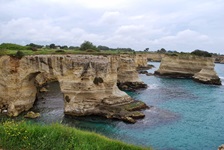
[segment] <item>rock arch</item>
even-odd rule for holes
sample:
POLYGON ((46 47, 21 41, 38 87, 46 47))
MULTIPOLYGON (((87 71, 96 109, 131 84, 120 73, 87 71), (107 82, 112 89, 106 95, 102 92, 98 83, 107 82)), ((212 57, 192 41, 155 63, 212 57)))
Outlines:
MULTIPOLYGON (((134 100, 125 93, 119 90, 117 86, 117 80, 118 72, 117 72, 119 56, 104 56, 82 55, 36 55, 32 56, 26 56, 21 59, 14 58, 7 56, 2 56, 0 59, 0 105, 0 109, 7 104, 8 114, 10 116, 16 116, 23 111, 27 111, 32 107, 35 100, 37 91, 34 82, 36 76, 41 73, 47 74, 49 78, 54 78, 58 80, 61 90, 64 95, 64 112, 71 115, 80 116, 93 114, 102 115, 113 118, 126 118, 131 116, 130 112, 122 115, 111 115, 111 113, 101 109, 106 107, 115 108, 115 107, 132 103, 134 100)), ((138 103, 142 106, 146 107, 145 103, 138 103)))

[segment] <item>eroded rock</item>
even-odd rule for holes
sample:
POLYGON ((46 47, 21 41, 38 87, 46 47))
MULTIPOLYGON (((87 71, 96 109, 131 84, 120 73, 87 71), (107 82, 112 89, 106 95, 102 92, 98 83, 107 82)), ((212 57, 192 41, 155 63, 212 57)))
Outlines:
POLYGON ((0 57, 0 106, 7 105, 7 114, 10 116, 16 116, 20 113, 28 110, 33 107, 37 92, 37 86, 41 86, 50 80, 55 80, 59 82, 61 91, 64 96, 64 113, 67 114, 77 116, 94 115, 113 116, 111 117, 120 119, 125 116, 129 117, 133 116, 130 111, 117 111, 114 116, 109 113, 102 113, 105 112, 109 112, 105 109, 111 108, 112 110, 118 108, 122 108, 124 105, 132 103, 134 100, 124 92, 119 90, 117 86, 117 81, 123 83, 128 82, 133 83, 137 88, 144 84, 139 78, 136 69, 135 60, 135 56, 117 56, 113 55, 107 56, 79 55, 36 55, 34 56, 26 56, 20 59, 13 58, 9 56, 4 56, 0 57), (114 117, 118 115, 120 117, 114 117))
POLYGON ((221 82, 214 69, 215 63, 214 65, 214 60, 213 58, 205 57, 201 57, 190 55, 181 55, 179 56, 164 56, 162 60, 159 68, 154 74, 156 75, 174 78, 194 78, 195 80, 203 83, 220 85, 222 83, 221 82))
MULTIPOLYGON (((124 55, 120 55, 118 71, 118 75, 117 75, 118 80, 117 84, 119 88, 119 89, 127 91, 133 91, 138 89, 147 88, 147 85, 141 81, 141 80, 138 75, 138 72, 136 71, 137 65, 136 60, 136 56, 134 55, 122 54, 124 55)), ((141 58, 142 61, 139 62, 143 62, 147 64, 147 59, 144 59, 144 62, 141 58)))
POLYGON ((200 72, 197 73, 193 76, 194 80, 205 84, 208 84, 221 85, 221 81, 214 69, 215 68, 209 67, 205 67, 207 68, 203 68, 200 72))
POLYGON ((224 144, 220 146, 219 145, 218 150, 224 150, 224 144))

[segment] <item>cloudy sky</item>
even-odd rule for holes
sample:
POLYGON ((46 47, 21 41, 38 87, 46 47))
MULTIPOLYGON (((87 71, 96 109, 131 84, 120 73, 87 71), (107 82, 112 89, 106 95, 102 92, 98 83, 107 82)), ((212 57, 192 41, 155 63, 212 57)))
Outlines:
POLYGON ((0 43, 7 42, 20 44, 24 45, 29 43, 44 44, 42 45, 54 43, 61 45, 78 46, 85 40, 91 41, 94 45, 105 45, 113 48, 122 47, 129 47, 138 50, 143 50, 148 47, 152 51, 163 48, 167 50, 188 51, 192 51, 196 49, 200 49, 218 53, 224 53, 224 15, 223 11, 224 5, 224 0, 0 0, 0 43))

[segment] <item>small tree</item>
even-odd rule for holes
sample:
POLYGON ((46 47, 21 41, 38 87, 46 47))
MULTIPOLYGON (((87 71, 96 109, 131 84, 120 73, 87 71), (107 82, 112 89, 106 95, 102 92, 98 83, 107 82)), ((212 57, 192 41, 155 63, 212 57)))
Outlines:
POLYGON ((49 46, 51 49, 55 49, 56 47, 56 45, 54 44, 50 44, 50 46, 49 46))
POLYGON ((211 57, 212 57, 212 54, 208 52, 203 50, 197 50, 199 49, 195 50, 192 52, 190 53, 198 56, 211 57))
POLYGON ((149 50, 149 48, 147 48, 143 51, 148 52, 149 50))
POLYGON ((81 44, 80 49, 80 50, 84 50, 83 51, 90 49, 94 50, 98 50, 97 47, 90 42, 89 41, 85 41, 81 44))
POLYGON ((25 54, 21 51, 19 49, 15 55, 15 57, 21 59, 25 54))

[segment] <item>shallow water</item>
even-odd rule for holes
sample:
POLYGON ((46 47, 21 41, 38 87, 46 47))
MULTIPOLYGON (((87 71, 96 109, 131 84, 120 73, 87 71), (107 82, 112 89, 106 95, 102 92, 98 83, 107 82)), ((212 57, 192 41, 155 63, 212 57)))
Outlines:
MULTIPOLYGON (((133 98, 141 100, 151 106, 156 106, 151 109, 144 111, 146 117, 135 124, 127 124, 120 121, 104 119, 104 118, 91 116, 87 117, 81 117, 77 118, 67 117, 63 116, 63 102, 58 83, 52 83, 49 88, 49 92, 41 95, 33 110, 41 112, 42 116, 34 122, 45 123, 60 122, 75 127, 97 132, 112 138, 118 139, 130 143, 145 146, 151 146, 155 149, 170 150, 190 150, 194 149, 199 150, 216 150, 218 146, 224 143, 224 100, 223 96, 224 90, 224 86, 217 86, 200 84, 189 79, 179 79, 159 78, 152 76, 140 75, 141 79, 150 86, 145 90, 129 93, 133 98)), ((224 65, 216 64, 216 69, 224 84, 224 65)), ((159 67, 159 63, 150 63, 157 66, 148 72, 153 72, 159 67)))

